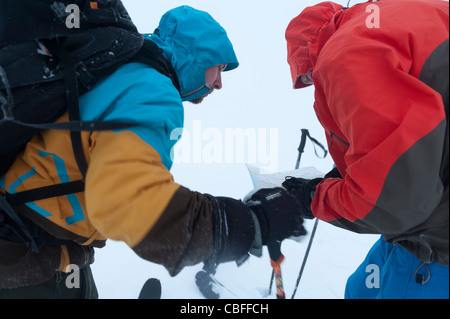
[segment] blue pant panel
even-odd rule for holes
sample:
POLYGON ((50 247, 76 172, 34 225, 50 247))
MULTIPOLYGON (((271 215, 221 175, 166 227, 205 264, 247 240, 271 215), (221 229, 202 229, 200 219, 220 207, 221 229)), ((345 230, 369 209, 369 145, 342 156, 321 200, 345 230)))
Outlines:
POLYGON ((413 255, 399 245, 395 246, 387 242, 381 237, 374 245, 369 252, 366 258, 354 273, 348 279, 345 292, 345 298, 350 299, 440 299, 449 299, 449 268, 435 263, 425 265, 413 255), (422 284, 417 283, 415 279, 421 276, 426 282, 422 284))

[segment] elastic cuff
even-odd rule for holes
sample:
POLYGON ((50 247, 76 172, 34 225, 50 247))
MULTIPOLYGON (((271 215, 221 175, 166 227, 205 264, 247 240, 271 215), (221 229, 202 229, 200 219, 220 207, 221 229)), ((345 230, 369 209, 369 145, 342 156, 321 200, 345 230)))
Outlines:
POLYGON ((225 262, 238 260, 247 255, 253 244, 255 236, 255 224, 251 215, 250 211, 241 201, 230 198, 209 196, 214 208, 214 228, 215 232, 214 237, 214 247, 217 263, 221 263, 225 262))

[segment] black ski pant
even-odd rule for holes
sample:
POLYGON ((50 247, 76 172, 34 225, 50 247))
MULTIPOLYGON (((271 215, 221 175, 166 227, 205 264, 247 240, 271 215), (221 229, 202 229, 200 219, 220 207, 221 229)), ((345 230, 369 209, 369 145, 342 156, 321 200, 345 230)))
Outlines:
POLYGON ((39 285, 15 288, 11 289, 0 289, 0 299, 98 299, 98 294, 97 290, 90 267, 88 265, 87 267, 80 269, 80 275, 79 288, 74 287, 70 288, 66 283, 66 281, 70 275, 59 271, 53 278, 39 285))

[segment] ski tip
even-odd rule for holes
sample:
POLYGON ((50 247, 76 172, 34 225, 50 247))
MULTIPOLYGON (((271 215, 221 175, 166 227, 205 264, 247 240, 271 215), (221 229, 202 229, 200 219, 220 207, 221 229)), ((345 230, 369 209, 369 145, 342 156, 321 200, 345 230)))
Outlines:
POLYGON ((196 284, 198 288, 202 294, 206 299, 219 299, 220 295, 214 291, 213 287, 215 286, 214 281, 210 274, 203 270, 201 270, 196 274, 195 279, 196 284))
POLYGON ((160 280, 159 280, 155 278, 151 278, 147 280, 143 286, 139 295, 139 299, 160 299, 162 290, 161 284, 160 280))

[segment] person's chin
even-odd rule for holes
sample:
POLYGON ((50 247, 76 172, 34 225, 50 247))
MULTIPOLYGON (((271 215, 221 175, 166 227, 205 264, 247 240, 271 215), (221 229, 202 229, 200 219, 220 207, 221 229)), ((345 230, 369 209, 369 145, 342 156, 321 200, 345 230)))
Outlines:
POLYGON ((198 98, 191 100, 190 102, 197 105, 198 104, 202 103, 204 99, 207 95, 203 95, 205 96, 202 96, 198 98))
POLYGON ((211 91, 204 95, 196 99, 191 100, 190 102, 194 104, 198 104, 202 103, 204 99, 214 91, 214 89, 211 90, 211 91))

